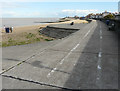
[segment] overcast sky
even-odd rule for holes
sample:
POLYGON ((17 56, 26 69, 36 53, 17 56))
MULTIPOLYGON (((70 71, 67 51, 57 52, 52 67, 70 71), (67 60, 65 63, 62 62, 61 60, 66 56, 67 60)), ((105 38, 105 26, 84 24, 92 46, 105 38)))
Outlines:
POLYGON ((117 12, 118 10, 118 2, 2 2, 0 3, 1 8, 0 12, 2 12, 2 17, 29 17, 27 18, 31 17, 35 17, 33 18, 40 17, 59 17, 72 16, 76 15, 80 16, 84 16, 90 13, 98 13, 102 12, 106 10, 110 12, 117 12))

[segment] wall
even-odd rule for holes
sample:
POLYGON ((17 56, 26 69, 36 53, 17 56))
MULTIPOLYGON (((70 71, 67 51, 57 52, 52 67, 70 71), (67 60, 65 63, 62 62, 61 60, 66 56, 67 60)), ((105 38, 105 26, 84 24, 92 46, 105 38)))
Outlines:
POLYGON ((80 29, 72 29, 62 28, 52 27, 48 26, 46 27, 41 30, 40 29, 40 33, 48 36, 53 38, 60 39, 65 37, 71 34, 72 33, 73 33, 79 30, 80 29))
MULTIPOLYGON (((114 26, 113 30, 118 31, 120 32, 120 20, 110 19, 109 18, 110 22, 108 26, 112 26, 110 25, 115 24, 115 28, 114 26)), ((107 22, 105 21, 109 19, 98 19, 96 20, 100 20, 105 23, 107 22)))

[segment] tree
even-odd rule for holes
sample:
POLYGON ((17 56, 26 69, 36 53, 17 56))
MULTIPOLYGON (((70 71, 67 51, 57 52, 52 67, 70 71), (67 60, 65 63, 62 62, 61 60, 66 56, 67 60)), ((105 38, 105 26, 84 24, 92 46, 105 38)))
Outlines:
POLYGON ((107 15, 103 18, 108 19, 113 19, 114 17, 114 15, 110 14, 108 15, 107 15))

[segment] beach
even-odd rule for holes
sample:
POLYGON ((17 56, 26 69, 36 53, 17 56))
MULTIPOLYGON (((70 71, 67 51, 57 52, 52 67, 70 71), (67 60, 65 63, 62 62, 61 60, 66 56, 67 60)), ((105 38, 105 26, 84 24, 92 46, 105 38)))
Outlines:
POLYGON ((4 46, 8 46, 17 45, 27 44, 40 41, 49 41, 54 39, 55 38, 51 38, 46 36, 39 33, 39 30, 51 24, 63 24, 67 23, 70 24, 71 22, 78 23, 88 23, 87 21, 83 20, 70 20, 72 21, 58 22, 53 23, 41 24, 37 25, 23 26, 19 26, 13 27, 13 32, 11 33, 5 33, 5 31, 2 27, 2 42, 4 46), (13 43, 14 41, 15 43, 15 44, 13 43), (31 36, 30 38, 28 37, 31 36), (20 43, 21 42, 23 43, 20 43))
MULTIPOLYGON (((17 34, 24 32, 33 32, 34 30, 46 27, 48 24, 42 24, 38 25, 35 25, 25 26, 13 27, 13 32, 11 33, 9 33, 10 35, 17 34)), ((6 35, 4 28, 2 28, 2 34, 5 35, 6 35)), ((8 35, 8 34, 7 34, 7 35, 8 35)))
POLYGON ((23 26, 28 26, 35 25, 46 24, 43 22, 55 22, 59 20, 59 18, 3 18, 1 19, 0 17, 0 19, 2 22, 2 26, 0 26, 0 27, 4 27, 4 25, 7 27, 13 27, 11 26, 16 27, 17 27, 20 26, 18 27, 23 26))

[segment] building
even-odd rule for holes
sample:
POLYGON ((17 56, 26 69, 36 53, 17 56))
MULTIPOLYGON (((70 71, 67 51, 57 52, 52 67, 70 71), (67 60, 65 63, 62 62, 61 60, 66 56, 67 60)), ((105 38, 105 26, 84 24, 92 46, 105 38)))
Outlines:
POLYGON ((118 3, 118 11, 120 14, 120 0, 118 3))
POLYGON ((120 15, 116 15, 115 18, 116 20, 120 20, 120 15))
POLYGON ((103 18, 104 17, 110 14, 111 13, 106 11, 102 13, 103 18))

